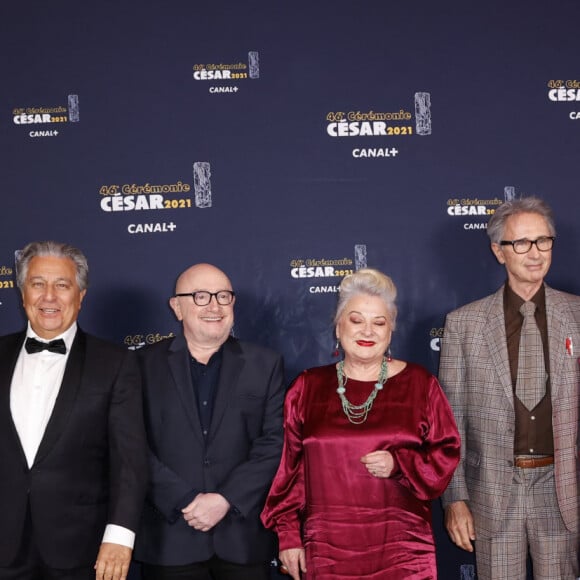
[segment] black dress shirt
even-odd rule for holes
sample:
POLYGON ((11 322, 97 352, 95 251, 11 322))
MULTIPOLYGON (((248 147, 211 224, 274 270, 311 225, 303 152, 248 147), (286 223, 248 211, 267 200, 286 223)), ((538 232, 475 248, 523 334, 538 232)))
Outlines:
POLYGON ((200 363, 195 358, 191 357, 191 363, 190 367, 191 371, 192 381, 197 402, 203 435, 206 439, 210 429, 216 390, 218 382, 221 367, 223 346, 218 351, 211 356, 207 364, 200 363))

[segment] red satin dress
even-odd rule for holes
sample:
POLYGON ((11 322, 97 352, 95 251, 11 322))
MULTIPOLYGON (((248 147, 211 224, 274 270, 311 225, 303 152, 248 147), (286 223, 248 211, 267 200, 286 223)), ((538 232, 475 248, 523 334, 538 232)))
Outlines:
MULTIPOLYGON (((304 371, 295 381, 288 392, 285 404, 285 443, 281 462, 262 513, 262 522, 278 534, 281 549, 304 547, 306 551, 307 580, 379 579, 384 580, 432 580, 437 578, 434 540, 431 523, 431 501, 444 491, 459 461, 460 439, 450 407, 435 377, 422 367, 409 363, 400 373, 388 379, 376 398, 365 422, 357 425, 350 422, 344 413, 336 390, 338 385, 335 364, 304 371), (390 478, 377 478, 371 475, 360 461, 361 456, 379 449, 389 450, 395 458, 395 470, 390 478)), ((347 379, 345 395, 353 405, 365 403, 375 384, 347 379)))

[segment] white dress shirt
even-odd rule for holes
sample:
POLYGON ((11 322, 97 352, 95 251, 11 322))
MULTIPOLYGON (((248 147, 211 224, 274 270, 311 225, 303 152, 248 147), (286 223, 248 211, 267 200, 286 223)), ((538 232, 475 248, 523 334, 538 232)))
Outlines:
MULTIPOLYGON (((17 360, 11 384, 10 399, 11 413, 29 468, 32 466, 52 412, 59 392, 70 350, 76 334, 77 326, 76 322, 63 333, 54 339, 62 338, 66 346, 66 354, 54 353, 46 350, 36 353, 27 353, 24 343, 17 360)), ((133 549, 135 532, 121 526, 108 524, 104 532, 103 541, 123 545, 133 549)), ((47 341, 39 337, 28 324, 26 338, 31 337, 46 343, 47 341)))

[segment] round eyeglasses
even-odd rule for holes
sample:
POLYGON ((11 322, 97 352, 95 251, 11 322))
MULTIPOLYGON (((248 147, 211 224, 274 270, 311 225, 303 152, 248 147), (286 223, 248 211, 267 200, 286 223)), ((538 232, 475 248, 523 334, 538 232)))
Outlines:
POLYGON ((197 291, 189 293, 176 293, 175 297, 181 297, 192 296, 194 303, 198 306, 205 306, 210 304, 212 297, 215 297, 218 304, 223 306, 230 305, 234 299, 235 293, 229 290, 222 290, 214 293, 207 291, 197 291))
POLYGON ((535 244, 538 250, 544 252, 550 251, 552 249, 555 238, 554 236, 541 236, 534 240, 530 240, 526 238, 515 240, 503 240, 500 242, 500 246, 511 245, 515 253, 520 254, 524 254, 530 251, 533 245, 535 244))

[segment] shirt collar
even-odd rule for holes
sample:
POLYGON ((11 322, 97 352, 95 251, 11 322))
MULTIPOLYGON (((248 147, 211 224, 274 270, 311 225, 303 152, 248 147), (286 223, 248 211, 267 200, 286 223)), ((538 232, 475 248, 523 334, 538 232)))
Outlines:
MULTIPOLYGON (((76 320, 66 331, 50 340, 62 339, 65 343, 67 349, 67 353, 69 353, 78 328, 76 320)), ((26 334, 27 339, 29 337, 34 338, 42 342, 50 342, 50 341, 37 335, 33 330, 29 322, 28 322, 26 334)))
MULTIPOLYGON (((505 290, 504 301, 505 307, 519 312, 520 307, 525 301, 509 287, 509 283, 505 283, 505 290)), ((543 283, 538 290, 530 300, 535 303, 538 311, 541 312, 545 312, 545 286, 543 283)))
POLYGON ((222 356, 223 352, 223 343, 218 350, 214 353, 211 356, 206 365, 198 361, 190 353, 190 358, 193 364, 200 367, 208 367, 206 368, 215 367, 221 365, 222 356))

